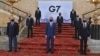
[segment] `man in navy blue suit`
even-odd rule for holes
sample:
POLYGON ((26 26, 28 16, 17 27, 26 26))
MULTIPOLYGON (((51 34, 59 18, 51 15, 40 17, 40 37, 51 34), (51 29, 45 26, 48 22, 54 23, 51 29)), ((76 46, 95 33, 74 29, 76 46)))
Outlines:
POLYGON ((53 21, 53 17, 50 17, 50 21, 51 22, 47 23, 46 27, 45 36, 47 40, 47 54, 49 52, 53 53, 54 51, 54 40, 56 32, 56 26, 54 22, 53 21))
POLYGON ((39 9, 39 6, 35 12, 36 24, 36 26, 40 25, 40 24, 41 12, 39 9))
POLYGON ((33 30, 32 29, 34 22, 33 18, 31 17, 31 13, 26 20, 26 25, 28 29, 28 33, 27 35, 28 39, 31 35, 32 38, 33 34, 33 30))
POLYGON ((58 32, 61 33, 62 32, 62 28, 63 18, 61 15, 61 14, 60 12, 58 17, 57 15, 57 19, 58 27, 58 32))
POLYGON ((71 24, 73 27, 74 25, 75 22, 74 22, 76 18, 77 13, 76 12, 73 8, 71 12, 70 12, 71 24))
POLYGON ((19 27, 18 23, 14 21, 14 19, 13 17, 9 23, 8 21, 7 28, 7 34, 9 38, 9 51, 7 52, 11 52, 12 50, 12 44, 14 44, 14 51, 17 52, 17 40, 16 36, 18 35, 19 31, 19 27))
POLYGON ((88 38, 90 37, 89 26, 86 21, 87 20, 83 20, 83 22, 81 26, 79 32, 80 30, 79 34, 80 44, 80 54, 85 54, 86 56, 86 52, 87 42, 88 38))

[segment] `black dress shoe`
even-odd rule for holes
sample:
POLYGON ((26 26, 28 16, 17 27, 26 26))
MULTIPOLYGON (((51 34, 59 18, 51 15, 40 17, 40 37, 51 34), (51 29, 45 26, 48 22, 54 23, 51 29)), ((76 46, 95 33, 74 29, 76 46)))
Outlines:
POLYGON ((47 50, 46 53, 49 53, 51 51, 47 50))
POLYGON ((29 36, 26 37, 29 38, 29 36))
POLYGON ((81 55, 85 53, 80 52, 81 55))
POLYGON ((84 53, 84 55, 87 55, 87 53, 84 53))
POLYGON ((79 50, 77 51, 81 54, 85 54, 81 51, 79 50))
POLYGON ((35 27, 37 26, 36 24, 35 27))
POLYGON ((17 50, 13 51, 16 52, 17 52, 17 50))
POLYGON ((30 36, 33 37, 33 35, 30 36))
POLYGON ((12 50, 8 50, 8 52, 12 52, 12 50))
POLYGON ((51 54, 55 53, 53 52, 55 51, 51 51, 51 54))
POLYGON ((78 52, 81 52, 79 49, 78 52))

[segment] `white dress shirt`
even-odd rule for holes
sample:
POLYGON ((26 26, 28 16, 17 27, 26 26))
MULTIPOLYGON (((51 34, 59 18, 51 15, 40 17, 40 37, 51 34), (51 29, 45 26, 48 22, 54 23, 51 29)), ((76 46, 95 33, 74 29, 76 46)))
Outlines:
POLYGON ((53 22, 50 22, 50 26, 52 26, 53 22))
POLYGON ((87 27, 87 23, 83 23, 83 27, 86 28, 87 27))
POLYGON ((15 24, 13 23, 15 22, 11 22, 11 25, 15 24))

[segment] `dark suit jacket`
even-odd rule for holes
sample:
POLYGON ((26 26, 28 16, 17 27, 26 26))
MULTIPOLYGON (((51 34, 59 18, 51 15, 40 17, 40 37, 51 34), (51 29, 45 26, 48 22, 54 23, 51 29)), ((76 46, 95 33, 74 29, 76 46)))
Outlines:
POLYGON ((80 17, 78 22, 76 18, 75 21, 75 28, 78 29, 79 29, 82 23, 81 19, 80 17))
POLYGON ((12 26, 10 21, 7 25, 7 35, 10 37, 16 37, 14 36, 18 35, 19 31, 19 27, 18 23, 14 22, 14 24, 12 26))
POLYGON ((92 27, 90 26, 92 22, 90 17, 88 23, 90 29, 92 27))
POLYGON ((63 23, 63 17, 61 16, 60 18, 58 15, 57 19, 57 23, 63 23))
POLYGON ((88 23, 85 29, 83 26, 83 24, 82 24, 79 31, 79 35, 83 38, 81 39, 88 39, 86 38, 90 36, 89 28, 89 26, 88 23))
POLYGON ((40 19, 41 17, 41 11, 39 9, 39 13, 36 9, 35 14, 36 19, 40 19))
POLYGON ((89 18, 88 24, 91 25, 92 21, 91 22, 91 18, 89 18))
POLYGON ((50 26, 50 23, 47 23, 46 28, 45 35, 47 35, 47 37, 53 37, 55 35, 56 31, 56 26, 54 22, 52 26, 50 26))
POLYGON ((28 27, 32 27, 34 23, 34 22, 33 18, 30 18, 30 21, 27 17, 26 24, 28 27))
POLYGON ((73 21, 75 17, 76 19, 76 12, 75 10, 73 14, 71 10, 70 15, 70 17, 73 21))

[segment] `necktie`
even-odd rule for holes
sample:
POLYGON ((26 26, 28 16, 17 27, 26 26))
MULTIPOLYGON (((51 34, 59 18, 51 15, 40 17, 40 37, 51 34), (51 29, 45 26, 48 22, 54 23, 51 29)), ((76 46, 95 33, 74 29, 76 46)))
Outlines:
POLYGON ((39 13, 39 10, 36 11, 39 13))
POLYGON ((85 24, 84 22, 83 27, 86 28, 86 23, 85 24))
POLYGON ((11 25, 15 24, 13 23, 15 22, 11 22, 11 25))
POLYGON ((61 19, 61 16, 59 16, 59 19, 61 19))
POLYGON ((29 21, 31 18, 32 17, 29 17, 29 21))
POLYGON ((52 22, 50 22, 50 26, 52 26, 52 22))
POLYGON ((79 18, 77 18, 77 21, 79 21, 79 18))
POLYGON ((71 12, 74 14, 74 11, 71 12))

